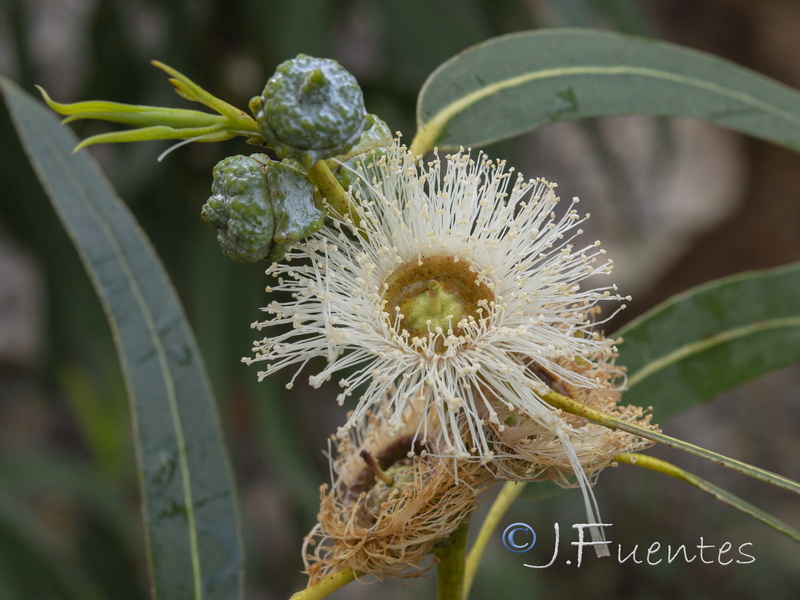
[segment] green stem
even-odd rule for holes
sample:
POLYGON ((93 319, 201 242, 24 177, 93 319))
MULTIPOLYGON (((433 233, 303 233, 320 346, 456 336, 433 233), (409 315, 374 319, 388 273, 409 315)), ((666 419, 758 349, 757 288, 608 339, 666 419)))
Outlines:
POLYGON ((543 396, 543 400, 553 406, 562 410, 582 417, 611 429, 625 431, 646 439, 677 449, 696 456, 751 477, 787 490, 800 494, 800 484, 788 478, 725 456, 692 444, 623 420, 588 407, 570 398, 552 391, 543 396))
POLYGON ((343 217, 350 215, 353 220, 354 225, 358 227, 359 221, 357 214, 351 210, 350 203, 344 190, 329 168, 325 161, 321 160, 316 163, 307 171, 307 175, 327 201, 333 211, 343 217))
POLYGON ((469 525, 469 517, 467 517, 451 535, 448 539, 443 541, 441 546, 434 551, 439 559, 438 572, 437 600, 462 600, 464 587, 466 545, 468 537, 469 525))
POLYGON ((612 460, 656 471, 687 483, 723 502, 743 512, 791 538, 796 541, 800 542, 800 532, 776 518, 721 488, 703 479, 668 462, 645 455, 633 453, 623 453, 615 456, 612 460))
POLYGON ((352 581, 356 578, 357 574, 351 567, 327 576, 319 581, 315 584, 293 595, 289 600, 320 600, 352 581))
POLYGON ((477 570, 490 538, 508 509, 519 496, 525 487, 525 483, 520 482, 508 481, 504 485, 491 507, 485 519, 482 524, 477 537, 467 557, 465 566, 463 600, 467 600, 476 575, 477 570))

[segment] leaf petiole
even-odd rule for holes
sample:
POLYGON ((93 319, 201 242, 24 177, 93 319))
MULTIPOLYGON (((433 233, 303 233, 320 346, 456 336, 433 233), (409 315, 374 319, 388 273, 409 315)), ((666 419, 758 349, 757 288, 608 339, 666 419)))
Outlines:
POLYGON ((787 524, 738 497, 708 481, 703 479, 668 462, 650 456, 634 453, 623 453, 614 457, 614 461, 620 462, 656 471, 687 483, 709 494, 718 500, 743 512, 791 538, 800 543, 800 532, 787 524))
POLYGON ((728 457, 695 445, 626 421, 586 406, 568 397, 551 391, 543 396, 543 400, 549 404, 566 412, 580 416, 611 429, 626 431, 644 438, 688 453, 772 485, 800 494, 800 484, 788 478, 728 457))

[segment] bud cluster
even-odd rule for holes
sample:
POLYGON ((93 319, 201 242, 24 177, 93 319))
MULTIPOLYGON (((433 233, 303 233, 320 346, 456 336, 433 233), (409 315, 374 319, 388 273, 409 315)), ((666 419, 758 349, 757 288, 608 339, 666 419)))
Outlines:
POLYGON ((301 55, 279 65, 261 95, 252 99, 250 105, 260 136, 252 139, 271 148, 281 161, 272 160, 265 154, 227 157, 215 166, 213 173, 212 194, 200 213, 203 221, 218 230, 218 240, 225 255, 240 262, 280 261, 293 244, 319 230, 325 224, 321 195, 310 178, 311 167, 323 160, 330 160, 336 180, 344 188, 349 187, 353 170, 352 162, 363 155, 375 155, 391 143, 391 135, 386 124, 373 115, 366 114, 361 90, 354 77, 333 60, 301 55))

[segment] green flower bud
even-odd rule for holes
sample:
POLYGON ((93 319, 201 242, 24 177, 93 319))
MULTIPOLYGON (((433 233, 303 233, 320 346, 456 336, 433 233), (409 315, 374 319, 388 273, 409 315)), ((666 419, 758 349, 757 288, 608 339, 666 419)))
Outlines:
POLYGON ((283 62, 267 83, 260 98, 251 99, 250 107, 256 118, 261 136, 274 148, 279 158, 295 158, 307 168, 319 160, 343 154, 357 142, 365 126, 365 110, 362 92, 355 78, 332 59, 320 59, 300 54, 294 59, 283 62))
POLYGON ((290 165, 272 161, 266 170, 266 180, 270 191, 275 227, 273 238, 273 246, 267 258, 271 261, 281 260, 290 246, 320 229, 324 223, 324 213, 317 208, 314 202, 315 188, 302 171, 290 165))
POLYGON ((212 195, 203 207, 201 213, 201 219, 207 224, 219 230, 217 238, 224 254, 239 262, 253 262, 263 259, 269 252, 273 244, 274 222, 272 206, 269 200, 269 192, 264 175, 264 165, 269 163, 269 156, 262 154, 255 154, 251 156, 236 155, 226 158, 218 163, 213 170, 212 195))
POLYGON ((204 222, 218 230, 217 238, 225 255, 240 262, 254 262, 264 259, 276 261, 281 259, 292 244, 319 229, 323 225, 324 216, 313 204, 314 187, 300 170, 271 160, 264 153, 250 156, 233 156, 220 161, 213 170, 212 195, 203 207, 201 217, 204 222))

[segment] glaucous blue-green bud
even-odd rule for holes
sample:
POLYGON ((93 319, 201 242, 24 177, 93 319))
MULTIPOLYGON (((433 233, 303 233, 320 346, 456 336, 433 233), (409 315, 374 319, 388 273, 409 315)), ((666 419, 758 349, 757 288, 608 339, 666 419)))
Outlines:
POLYGON ((269 159, 267 155, 256 154, 249 156, 236 155, 220 161, 213 170, 212 194, 201 211, 202 220, 219 231, 217 238, 225 255, 240 262, 255 262, 263 259, 274 261, 282 259, 290 245, 319 229, 323 224, 324 216, 313 203, 314 187, 301 170, 269 159))
POLYGON ((389 126, 377 116, 372 114, 367 114, 365 120, 365 127, 356 143, 345 153, 335 157, 336 161, 343 162, 376 149, 385 149, 392 145, 394 140, 389 126))
POLYGON ((272 202, 275 230, 273 236, 273 245, 267 258, 271 261, 281 260, 291 245, 319 230, 324 225, 324 213, 317 208, 314 202, 314 194, 315 188, 302 171, 290 165, 272 161, 266 170, 266 179, 272 202))
POLYGON ((212 195, 202 208, 201 219, 207 224, 218 229, 217 239, 225 255, 239 262, 253 262, 263 259, 269 252, 273 244, 274 222, 273 211, 264 174, 264 167, 270 160, 268 156, 263 154, 255 154, 251 156, 236 155, 223 159, 213 168, 212 195))
POLYGON ((302 54, 279 65, 267 83, 261 96, 252 99, 250 105, 259 127, 260 134, 280 158, 295 158, 306 168, 320 160, 343 154, 357 142, 365 126, 365 110, 362 92, 355 78, 334 60, 315 58, 302 54))

